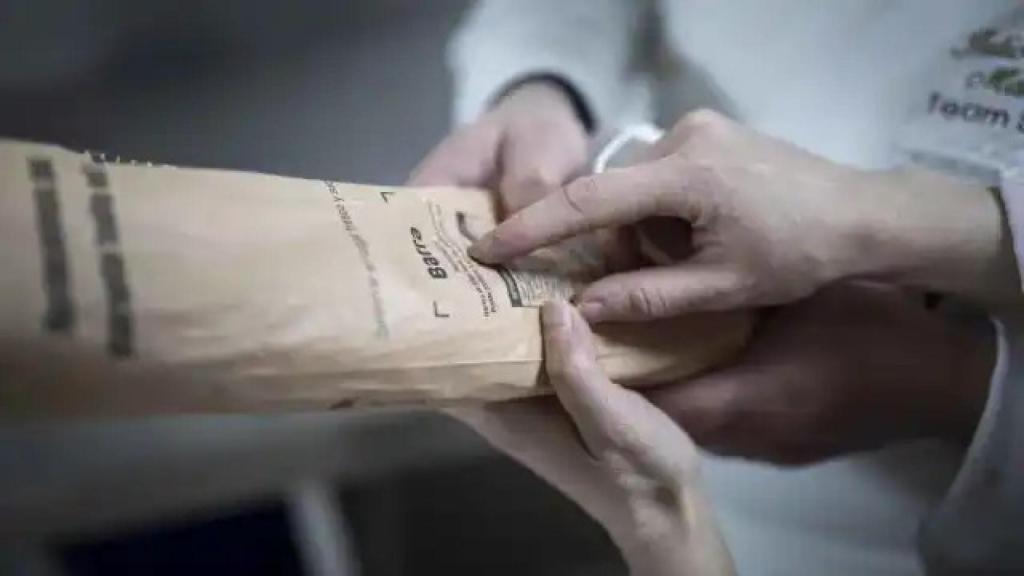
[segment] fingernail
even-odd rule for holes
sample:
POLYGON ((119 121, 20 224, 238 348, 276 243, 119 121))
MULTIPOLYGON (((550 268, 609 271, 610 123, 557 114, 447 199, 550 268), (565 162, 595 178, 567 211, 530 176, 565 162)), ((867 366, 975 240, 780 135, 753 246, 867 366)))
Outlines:
POLYGON ((578 309, 581 315, 589 322, 596 322, 600 320, 605 308, 602 302, 594 300, 579 302, 578 309))
POLYGON ((494 237, 493 233, 488 233, 471 245, 468 249, 468 254, 474 259, 484 263, 493 263, 492 253, 494 241, 494 237))
POLYGON ((564 301, 551 301, 544 304, 541 311, 542 324, 545 330, 551 331, 567 330, 571 324, 570 308, 564 301))

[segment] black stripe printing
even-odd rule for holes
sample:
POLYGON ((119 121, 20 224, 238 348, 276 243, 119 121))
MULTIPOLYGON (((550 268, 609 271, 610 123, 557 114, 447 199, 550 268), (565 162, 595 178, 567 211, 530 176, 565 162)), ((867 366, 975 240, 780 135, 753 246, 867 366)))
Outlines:
POLYGON ((70 293, 70 274, 55 172, 51 159, 42 157, 28 158, 28 169, 33 188, 36 212, 36 221, 42 259, 43 284, 46 296, 46 309, 41 323, 44 330, 54 333, 70 334, 74 330, 75 318, 74 306, 70 293))
POLYGON ((109 191, 109 182, 107 174, 101 165, 86 164, 83 169, 92 194, 90 198, 90 209, 94 220, 95 230, 95 241, 99 255, 99 269, 106 291, 108 314, 108 352, 115 357, 128 357, 134 353, 134 323, 130 289, 127 283, 126 267, 121 250, 117 223, 114 198, 109 191))

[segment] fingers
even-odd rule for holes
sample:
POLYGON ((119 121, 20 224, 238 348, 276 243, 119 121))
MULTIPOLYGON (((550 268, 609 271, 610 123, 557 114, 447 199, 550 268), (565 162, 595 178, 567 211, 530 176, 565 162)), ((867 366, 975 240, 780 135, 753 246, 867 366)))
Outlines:
POLYGON ((744 289, 743 283, 734 271, 722 267, 688 262, 683 262, 665 266, 644 268, 611 275, 598 280, 584 289, 579 296, 579 309, 588 322, 594 323, 612 321, 639 321, 669 317, 692 311, 715 310, 731 308, 738 304, 738 299, 744 289))
POLYGON ((565 302, 554 302, 545 305, 542 311, 546 370, 556 394, 575 424, 588 451, 601 461, 623 460, 657 478, 677 482, 696 466, 696 454, 688 437, 668 417, 637 393, 625 389, 606 378, 598 365, 591 331, 577 311, 565 302))
POLYGON ((472 246, 471 255, 484 263, 500 263, 578 234, 607 227, 633 224, 646 217, 659 215, 689 218, 699 215, 700 206, 697 202, 698 194, 687 189, 684 175, 678 173, 678 163, 672 157, 640 166, 609 171, 602 174, 579 178, 510 217, 489 234, 472 246))
MULTIPOLYGON (((744 389, 756 386, 757 375, 746 374, 743 370, 730 367, 685 382, 646 391, 645 397, 677 422, 684 426, 697 444, 706 449, 720 453, 734 453, 738 444, 742 444, 744 420, 735 416, 740 412, 739 405, 744 403, 742 396, 744 389)), ((763 382, 768 386, 772 382, 763 382)))
POLYGON ((616 394, 621 390, 606 377, 598 366, 591 333, 571 306, 564 302, 552 302, 545 305, 542 312, 545 352, 545 364, 548 375, 557 396, 575 423, 592 453, 603 448, 603 429, 608 427, 606 420, 614 420, 616 394))
POLYGON ((500 136, 497 130, 485 125, 471 125, 463 128, 442 141, 419 165, 413 172, 408 181, 409 186, 464 186, 483 187, 495 176, 500 136))
POLYGON ((502 142, 500 156, 501 177, 498 188, 505 214, 512 214, 554 192, 581 171, 586 161, 586 140, 581 134, 577 139, 564 134, 565 128, 559 127, 550 128, 530 126, 525 128, 511 127, 502 142))
MULTIPOLYGON (((671 386, 645 391, 645 397, 686 429, 696 443, 706 450, 725 456, 731 456, 770 462, 779 465, 799 465, 822 459, 838 440, 824 428, 815 424, 820 408, 814 407, 816 390, 829 387, 829 382, 815 381, 809 382, 792 373, 784 360, 779 364, 742 360, 738 364, 671 386)), ((834 420, 828 426, 842 426, 834 420)))
POLYGON ((509 127, 503 131, 482 124, 467 127, 449 137, 430 153, 414 171, 408 183, 413 186, 463 186, 488 187, 496 182, 505 214, 512 214, 555 191, 582 169, 586 156, 586 142, 583 138, 573 139, 535 127, 509 127))

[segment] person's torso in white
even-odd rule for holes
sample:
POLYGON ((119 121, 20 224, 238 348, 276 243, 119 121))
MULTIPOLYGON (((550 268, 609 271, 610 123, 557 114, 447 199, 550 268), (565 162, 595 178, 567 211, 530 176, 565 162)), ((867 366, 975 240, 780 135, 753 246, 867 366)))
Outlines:
MULTIPOLYGON (((654 97, 660 123, 672 122, 683 111, 701 105, 717 107, 746 124, 843 163, 876 168, 894 165, 899 159, 895 137, 915 100, 926 98, 925 79, 937 59, 971 31, 1016 4, 1007 0, 897 0, 760 1, 663 0, 659 5, 662 31, 681 72, 662 79, 654 97)), ((917 529, 926 512, 941 499, 960 464, 961 452, 950 446, 921 442, 797 469, 784 469, 709 456, 704 470, 726 535, 741 574, 762 576, 803 574, 856 575, 916 575, 922 572, 915 540, 917 529)))
POLYGON ((670 122, 685 108, 705 103, 712 105, 755 128, 780 137, 841 162, 869 167, 889 166, 894 159, 893 138, 914 99, 926 98, 925 81, 935 62, 969 32, 1016 5, 1012 0, 776 0, 769 2, 754 0, 663 0, 659 2, 662 27, 668 45, 684 72, 684 76, 661 87, 656 96, 660 120, 670 122))

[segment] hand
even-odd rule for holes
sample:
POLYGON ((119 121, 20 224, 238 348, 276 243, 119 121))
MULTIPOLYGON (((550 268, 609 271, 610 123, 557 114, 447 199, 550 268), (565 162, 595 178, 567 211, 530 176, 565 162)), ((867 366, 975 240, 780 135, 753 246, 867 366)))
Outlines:
POLYGON ((493 188, 499 193, 506 214, 511 214, 539 199, 583 171, 587 158, 587 134, 568 96, 559 85, 545 81, 530 81, 517 87, 500 99, 496 106, 477 121, 460 128, 438 145, 416 169, 409 183, 416 186, 453 185, 493 188))
POLYGON ((656 146, 652 162, 580 178, 509 218, 472 248, 473 256, 486 263, 500 263, 584 231, 674 219, 680 246, 664 246, 664 253, 688 255, 667 265, 635 269, 598 280, 579 294, 580 309, 589 321, 640 320, 700 310, 772 305, 798 300, 837 280, 864 277, 962 294, 981 299, 1020 292, 1008 236, 997 200, 984 188, 921 171, 868 172, 840 166, 709 112, 697 112, 684 117, 667 137, 656 146))
POLYGON ((802 464, 853 451, 879 447, 896 441, 927 437, 966 442, 972 435, 985 404, 995 357, 991 327, 966 326, 939 313, 929 311, 898 289, 858 285, 830 287, 807 301, 779 309, 762 322, 748 350, 733 365, 692 380, 650 391, 647 398, 683 424, 699 445, 719 453, 785 464, 802 464))
POLYGON ((686 433, 640 395, 608 380, 597 365, 590 330, 576 311, 565 303, 552 303, 542 309, 547 374, 564 411, 558 405, 542 399, 460 408, 451 412, 490 441, 569 496, 604 527, 620 549, 633 575, 690 574, 697 576, 733 574, 732 564, 700 484, 697 454, 686 433))

